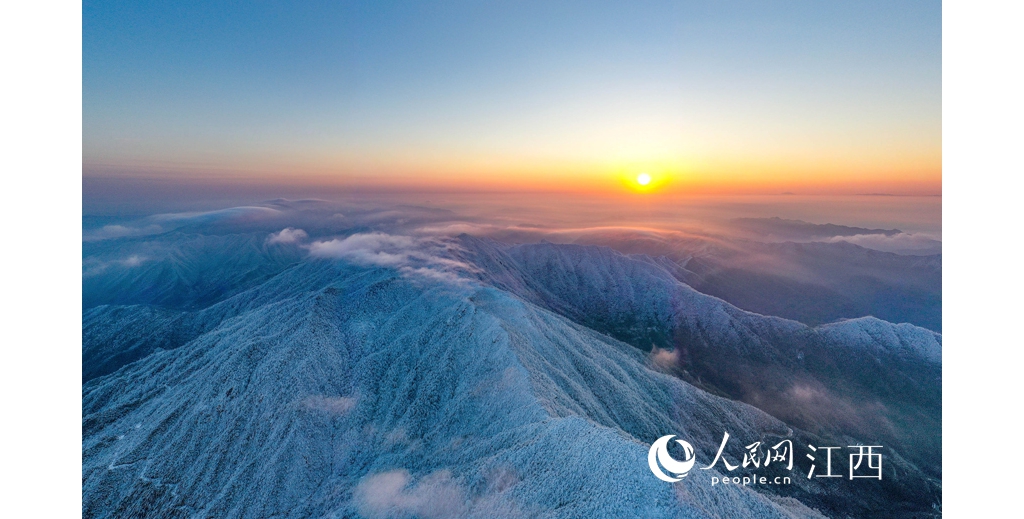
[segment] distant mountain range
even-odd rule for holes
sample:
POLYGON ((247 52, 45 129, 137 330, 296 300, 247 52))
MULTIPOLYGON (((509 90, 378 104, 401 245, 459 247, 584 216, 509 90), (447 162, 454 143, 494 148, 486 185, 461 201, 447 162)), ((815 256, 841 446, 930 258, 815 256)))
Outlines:
MULTIPOLYGON (((839 319, 871 316, 897 323, 906 322, 941 332, 941 254, 901 254, 869 248, 864 244, 838 239, 823 241, 778 241, 778 236, 765 234, 758 239, 742 230, 738 235, 729 228, 720 234, 680 236, 628 230, 590 233, 576 239, 575 243, 604 245, 624 253, 650 257, 680 281, 704 293, 721 298, 745 310, 797 320, 809 325, 829 323, 839 319)), ((854 228, 835 226, 853 233, 854 228)), ((815 228, 825 227, 797 222, 815 228)))
POLYGON ((897 229, 870 229, 831 224, 815 224, 802 221, 774 217, 770 218, 739 218, 731 220, 732 226, 746 231, 776 238, 782 240, 809 240, 841 236, 870 235, 894 236, 903 232, 897 229))
POLYGON ((268 237, 284 227, 279 219, 261 223, 208 218, 152 233, 87 241, 83 266, 83 517, 921 517, 941 515, 941 334, 866 316, 816 326, 747 311, 701 291, 694 262, 659 254, 625 253, 606 246, 547 243, 509 243, 471 235, 438 236, 367 224, 346 213, 348 231, 306 228, 302 240, 276 242, 268 237), (796 445, 883 445, 885 478, 881 481, 807 479, 808 460, 799 455, 792 473, 774 467, 765 473, 793 475, 789 486, 710 486, 725 469, 697 470, 674 486, 654 478, 647 466, 647 449, 656 438, 672 433, 691 442, 702 464, 712 460, 726 431, 734 438, 724 455, 738 462, 747 443, 790 440, 796 445))

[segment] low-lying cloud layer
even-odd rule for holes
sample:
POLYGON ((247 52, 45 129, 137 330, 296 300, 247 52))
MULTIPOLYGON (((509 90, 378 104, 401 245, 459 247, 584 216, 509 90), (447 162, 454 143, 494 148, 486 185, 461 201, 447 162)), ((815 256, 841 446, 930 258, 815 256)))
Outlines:
POLYGON ((314 242, 308 247, 312 257, 341 259, 362 265, 371 265, 395 268, 407 275, 425 277, 436 280, 459 283, 466 281, 460 274, 476 271, 474 266, 452 259, 450 253, 458 247, 453 242, 435 238, 419 238, 375 232, 354 234, 346 237, 314 242))
POLYGON ((410 485, 410 474, 404 470, 396 470, 368 476, 361 481, 354 491, 354 500, 360 513, 371 519, 413 516, 428 519, 444 519, 462 517, 466 511, 464 490, 452 478, 449 471, 439 471, 426 476, 414 484, 410 485))
POLYGON ((475 283, 479 273, 460 246, 462 233, 507 244, 542 242, 606 246, 623 253, 648 256, 695 289, 726 300, 746 310, 818 324, 844 318, 872 315, 895 322, 909 322, 940 331, 941 265, 941 235, 897 230, 895 226, 877 229, 772 218, 729 219, 723 207, 718 217, 700 221, 672 219, 671 214, 647 210, 647 217, 607 207, 578 207, 563 200, 563 206, 546 206, 539 201, 513 200, 524 204, 474 202, 469 204, 423 201, 425 205, 386 204, 365 199, 339 203, 316 200, 279 200, 212 211, 168 213, 119 221, 85 218, 83 237, 83 276, 92 278, 146 265, 172 270, 186 251, 177 251, 183 234, 199 247, 210 247, 227 236, 248 237, 259 241, 260 253, 287 263, 307 259, 331 260, 394 269, 407 278, 464 287, 475 283), (129 260, 132 255, 146 260, 129 260))
POLYGON ((228 220, 235 220, 239 221, 274 217, 282 214, 279 209, 261 206, 241 206, 217 210, 197 212, 169 213, 154 215, 149 218, 159 222, 172 222, 205 223, 228 220))
POLYGON ((932 235, 921 233, 899 233, 893 235, 865 234, 850 236, 838 236, 830 238, 826 241, 831 243, 842 242, 848 242, 866 248, 900 254, 909 254, 928 255, 941 253, 941 241, 932 235))
POLYGON ((490 519, 507 519, 531 516, 523 513, 504 493, 517 483, 518 479, 508 471, 494 471, 486 475, 487 485, 486 494, 481 496, 471 496, 468 490, 454 478, 449 470, 437 470, 415 481, 407 470, 399 469, 366 476, 354 489, 353 501, 360 514, 371 519, 385 519, 411 517, 427 519, 483 518, 490 519))
POLYGON ((272 233, 267 240, 267 244, 293 244, 304 240, 308 238, 308 234, 303 229, 295 229, 288 227, 276 233, 272 233))

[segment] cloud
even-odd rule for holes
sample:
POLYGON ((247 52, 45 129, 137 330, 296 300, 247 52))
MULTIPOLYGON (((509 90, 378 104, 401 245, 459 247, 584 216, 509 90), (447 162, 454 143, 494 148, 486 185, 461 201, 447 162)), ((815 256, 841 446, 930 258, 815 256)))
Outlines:
POLYGON ((843 241, 871 249, 900 254, 941 254, 941 241, 932 235, 923 233, 899 233, 889 236, 878 234, 864 234, 849 236, 836 236, 824 241, 832 243, 843 241))
POLYGON ((371 519, 410 516, 421 517, 427 519, 442 519, 466 516, 467 509, 465 492, 459 484, 453 480, 449 471, 443 470, 429 474, 410 486, 410 474, 403 469, 366 476, 354 489, 353 498, 359 513, 371 519))
POLYGON ((375 232, 371 233, 357 233, 341 239, 314 242, 308 247, 312 257, 342 259, 360 265, 371 265, 395 268, 406 276, 423 278, 448 283, 461 284, 469 281, 461 275, 477 271, 476 267, 452 258, 452 253, 459 249, 455 243, 434 238, 422 238, 375 232))
POLYGON ((83 241, 89 242, 128 237, 140 236, 160 233, 163 231, 162 227, 156 224, 152 224, 142 227, 135 227, 116 224, 103 226, 102 228, 92 230, 83 234, 83 241))
POLYGON ((283 211, 269 207, 253 206, 243 206, 203 212, 187 212, 158 214, 145 217, 130 224, 123 223, 106 225, 100 228, 83 232, 83 242, 91 242, 126 237, 145 236, 169 231, 186 225, 219 223, 238 224, 259 221, 286 215, 283 211))
POLYGON ((506 467, 497 467, 483 471, 484 484, 483 495, 472 496, 447 470, 436 471, 411 484, 412 479, 408 471, 401 469, 370 475, 363 478, 353 491, 353 503, 361 515, 371 519, 410 517, 429 519, 467 518, 506 519, 525 517, 535 517, 538 513, 524 513, 511 498, 510 491, 521 481, 513 469, 506 467))
POLYGON ((169 213, 154 215, 149 218, 155 221, 163 222, 208 223, 224 220, 235 221, 241 221, 278 216, 284 213, 280 210, 268 207, 258 206, 241 206, 211 211, 195 212, 169 213))
POLYGON ((768 388, 751 381, 744 381, 744 400, 789 423, 799 427, 811 427, 815 424, 829 424, 833 428, 855 436, 868 436, 883 434, 896 434, 895 426, 889 418, 890 410, 882 403, 876 400, 857 398, 835 393, 819 381, 811 379, 793 380, 786 388, 768 388))
POLYGON ((310 254, 315 257, 345 259, 362 265, 397 266, 410 263, 411 254, 415 253, 416 240, 406 236, 395 236, 383 233, 368 233, 354 234, 343 239, 336 239, 314 242, 310 247, 310 254))
POLYGON ((676 367, 679 363, 679 349, 661 349, 654 345, 649 355, 650 362, 655 366, 664 370, 670 370, 676 367))
POLYGON ((351 411, 357 404, 357 399, 352 397, 335 397, 320 395, 313 395, 302 400, 300 404, 308 409, 320 411, 334 415, 344 415, 351 411))
POLYGON ((486 235, 492 233, 514 230, 519 230, 519 226, 503 226, 481 223, 475 223, 459 221, 453 222, 421 226, 413 231, 418 234, 456 236, 464 233, 474 235, 486 235))
POLYGON ((413 277, 417 276, 449 284, 463 284, 469 281, 453 272, 449 272, 425 267, 418 268, 406 267, 402 267, 398 270, 405 275, 413 277))
POLYGON ((125 258, 105 261, 94 258, 88 258, 83 261, 83 277, 89 277, 101 274, 107 271, 111 268, 134 268, 140 266, 151 258, 134 254, 125 258))
POLYGON ((142 264, 146 259, 146 258, 136 255, 132 255, 127 258, 120 261, 121 265, 129 268, 138 266, 142 264))
POLYGON ((267 240, 267 244, 292 244, 306 239, 309 235, 303 230, 289 227, 275 233, 270 234, 267 240))

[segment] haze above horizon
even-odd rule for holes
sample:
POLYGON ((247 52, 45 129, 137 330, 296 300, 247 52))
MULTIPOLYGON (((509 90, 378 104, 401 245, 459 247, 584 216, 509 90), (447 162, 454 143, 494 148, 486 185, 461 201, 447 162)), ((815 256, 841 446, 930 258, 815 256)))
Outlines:
POLYGON ((86 179, 118 179, 246 188, 253 185, 311 188, 503 190, 636 195, 668 194, 941 194, 941 5, 937 2, 865 2, 850 4, 735 2, 711 5, 695 2, 594 3, 522 2, 495 5, 461 2, 432 5, 363 2, 283 4, 257 1, 243 4, 86 1, 83 5, 83 174, 86 179))

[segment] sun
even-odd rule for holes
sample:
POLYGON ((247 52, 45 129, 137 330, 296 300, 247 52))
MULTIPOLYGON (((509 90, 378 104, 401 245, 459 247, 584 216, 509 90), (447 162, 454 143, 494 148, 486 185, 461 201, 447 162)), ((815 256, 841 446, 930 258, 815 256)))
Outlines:
POLYGON ((666 186, 670 180, 670 172, 661 167, 648 165, 628 168, 624 168, 618 172, 617 177, 623 188, 630 192, 644 195, 662 191, 666 186))

